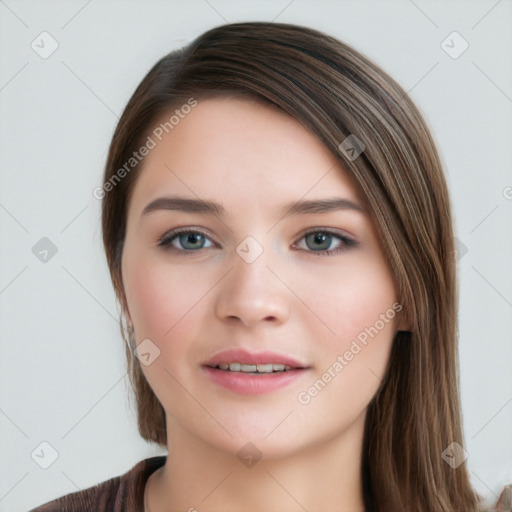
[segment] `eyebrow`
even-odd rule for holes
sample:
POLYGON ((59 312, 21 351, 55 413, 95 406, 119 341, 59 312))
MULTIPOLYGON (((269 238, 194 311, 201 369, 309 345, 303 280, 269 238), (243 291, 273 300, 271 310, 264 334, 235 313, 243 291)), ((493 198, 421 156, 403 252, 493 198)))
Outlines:
MULTIPOLYGON (((160 197, 150 202, 143 210, 141 217, 158 210, 169 210, 180 211, 189 213, 210 214, 220 217, 224 215, 225 211, 224 207, 220 204, 213 201, 175 196, 170 197, 160 197)), ((285 204, 281 211, 282 217, 288 217, 294 215, 326 213, 341 210, 350 210, 365 213, 365 209, 359 204, 344 198, 333 197, 329 198, 314 200, 301 200, 285 204)))

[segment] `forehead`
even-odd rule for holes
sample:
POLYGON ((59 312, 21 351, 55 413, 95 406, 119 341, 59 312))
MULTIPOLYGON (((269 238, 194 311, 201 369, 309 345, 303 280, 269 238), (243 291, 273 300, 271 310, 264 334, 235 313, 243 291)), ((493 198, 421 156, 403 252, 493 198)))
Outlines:
POLYGON ((286 196, 291 199, 309 195, 341 194, 350 199, 356 200, 360 197, 354 183, 335 156, 327 149, 320 139, 307 130, 295 119, 277 107, 252 98, 230 98, 223 97, 200 100, 195 107, 166 125, 174 111, 165 113, 155 125, 168 128, 159 141, 153 134, 155 145, 144 159, 134 192, 134 202, 139 199, 149 200, 162 192, 175 192, 204 197, 215 195, 228 197, 231 191, 236 193, 240 203, 286 196))

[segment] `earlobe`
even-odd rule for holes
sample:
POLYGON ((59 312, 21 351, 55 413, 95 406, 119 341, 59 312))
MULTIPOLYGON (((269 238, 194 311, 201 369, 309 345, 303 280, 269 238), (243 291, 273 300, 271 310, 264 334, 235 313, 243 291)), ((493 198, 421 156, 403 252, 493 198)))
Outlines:
POLYGON ((398 320, 398 324, 397 331, 400 331, 411 332, 412 328, 412 322, 405 310, 402 310, 399 315, 398 320))
POLYGON ((122 315, 124 316, 126 323, 129 328, 133 328, 133 322, 130 314, 129 311, 127 303, 126 296, 123 289, 121 293, 120 301, 121 305, 122 315))
POLYGON ((128 310, 127 306, 123 306, 122 311, 122 313, 125 318, 126 323, 129 328, 132 329, 133 327, 133 322, 131 318, 131 316, 128 310))

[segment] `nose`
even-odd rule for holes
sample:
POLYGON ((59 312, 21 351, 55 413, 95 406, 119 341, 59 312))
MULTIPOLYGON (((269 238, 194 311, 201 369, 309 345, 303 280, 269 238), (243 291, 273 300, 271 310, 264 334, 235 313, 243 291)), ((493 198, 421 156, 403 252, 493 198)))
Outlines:
POLYGON ((217 317, 224 321, 251 327, 270 322, 276 325, 280 325, 288 319, 290 312, 290 293, 285 284, 286 280, 274 269, 264 251, 255 261, 247 262, 235 252, 230 260, 230 270, 218 284, 215 310, 217 317))

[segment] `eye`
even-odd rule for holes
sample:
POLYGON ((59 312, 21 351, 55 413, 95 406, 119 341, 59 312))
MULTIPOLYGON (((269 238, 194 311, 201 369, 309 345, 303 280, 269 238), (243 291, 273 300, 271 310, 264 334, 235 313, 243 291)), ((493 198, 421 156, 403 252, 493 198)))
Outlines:
MULTIPOLYGON (((318 228, 307 232, 291 247, 323 255, 335 255, 357 245, 356 241, 346 236, 328 229, 318 228), (305 240, 305 247, 300 242, 305 240)), ((206 234, 206 233, 200 230, 188 228, 184 229, 177 228, 160 237, 157 244, 165 249, 183 253, 191 253, 216 246, 206 234)))
POLYGON ((209 245, 205 245, 205 242, 210 240, 203 231, 187 228, 189 229, 176 229, 168 233, 167 233, 158 240, 158 245, 173 250, 184 252, 197 252, 198 250, 208 248, 214 246, 214 244, 209 245))
POLYGON ((296 248, 303 239, 309 252, 319 253, 319 255, 335 255, 357 245, 356 241, 346 236, 331 230, 317 228, 317 229, 306 232, 294 245, 296 248), (333 248, 333 242, 336 247, 333 248))

